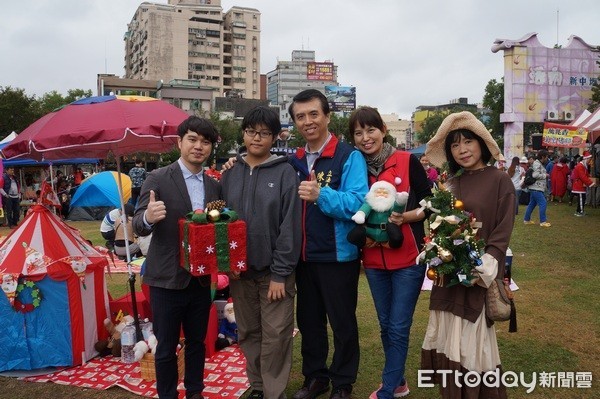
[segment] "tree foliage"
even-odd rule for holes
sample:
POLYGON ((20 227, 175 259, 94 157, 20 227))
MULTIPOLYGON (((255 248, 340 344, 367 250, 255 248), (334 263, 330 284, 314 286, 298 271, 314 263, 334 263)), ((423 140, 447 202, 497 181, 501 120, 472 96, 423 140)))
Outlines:
POLYGON ((600 106, 600 81, 599 79, 592 87, 592 95, 589 106, 587 107, 588 111, 592 112, 599 108, 600 106))
POLYGON ((233 155, 243 143, 241 123, 231 118, 220 118, 218 113, 214 112, 211 112, 210 119, 217 129, 219 133, 219 142, 213 147, 213 156, 217 159, 227 159, 233 155))
POLYGON ((504 128, 503 123, 500 122, 500 116, 504 111, 504 85, 503 81, 499 82, 493 79, 487 83, 483 100, 483 106, 490 110, 489 117, 483 120, 484 123, 489 130, 491 130, 493 136, 498 143, 503 142, 504 134, 504 128))
POLYGON ((4 88, 0 87, 0 133, 5 133, 13 131, 19 133, 42 116, 74 101, 81 98, 92 96, 92 90, 74 89, 68 90, 66 97, 55 91, 47 92, 40 98, 26 95, 24 90, 19 88, 14 89, 10 87, 4 88))
POLYGON ((440 110, 436 111, 425 119, 421 127, 422 128, 420 132, 416 132, 416 137, 418 142, 422 143, 426 143, 434 136, 446 115, 447 115, 447 112, 443 112, 440 110))
POLYGON ((67 95, 65 96, 62 95, 55 90, 44 94, 39 101, 40 110, 42 115, 55 111, 70 103, 80 99, 92 96, 92 90, 75 89, 71 89, 67 91, 67 95))
POLYGON ((23 89, 17 88, 13 89, 11 86, 3 87, 0 86, 0 133, 4 135, 8 134, 13 131, 18 133, 28 126, 40 116, 39 112, 38 103, 34 96, 28 96, 23 89))
POLYGON ((290 133, 290 137, 288 141, 288 147, 291 148, 297 148, 302 146, 306 143, 305 142, 302 136, 298 130, 295 126, 293 126, 289 129, 290 133))
POLYGON ((349 124, 349 116, 341 116, 332 112, 330 115, 329 131, 338 137, 341 141, 345 141, 349 143, 353 143, 353 138, 350 132, 348 124, 349 124))
MULTIPOLYGON (((592 112, 599 108, 600 106, 600 76, 598 76, 598 78, 595 83, 592 87, 592 95, 590 103, 588 107, 588 111, 592 112)), ((598 46, 597 48, 596 46, 596 51, 600 52, 600 46, 598 46)), ((600 61, 598 60, 597 59, 596 63, 599 67, 600 65, 600 61)))
POLYGON ((50 92, 45 93, 38 102, 40 110, 42 115, 44 115, 53 111, 57 110, 65 105, 65 98, 61 94, 54 90, 50 92))

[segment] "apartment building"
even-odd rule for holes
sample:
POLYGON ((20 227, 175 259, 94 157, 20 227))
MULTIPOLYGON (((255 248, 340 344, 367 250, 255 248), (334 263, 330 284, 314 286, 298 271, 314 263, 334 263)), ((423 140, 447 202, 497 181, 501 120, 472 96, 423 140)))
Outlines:
POLYGON ((255 9, 234 6, 225 13, 221 6, 221 0, 169 0, 168 4, 145 2, 138 7, 130 23, 124 37, 125 45, 125 78, 151 80, 169 82, 176 80, 198 81, 200 87, 205 87, 213 90, 213 97, 232 95, 243 98, 260 99, 260 12, 255 9))
POLYGON ((393 113, 391 114, 381 114, 382 119, 386 125, 387 129, 389 135, 394 138, 396 147, 399 148, 407 148, 407 143, 410 138, 410 129, 411 121, 405 120, 400 119, 397 114, 393 113))
POLYGON ((267 98, 272 106, 278 106, 280 115, 280 119, 283 125, 289 125, 292 123, 291 118, 287 111, 289 105, 296 94, 303 90, 311 88, 318 89, 325 94, 325 86, 339 86, 337 79, 337 66, 330 61, 320 62, 316 62, 315 55, 315 51, 307 50, 293 50, 291 61, 278 61, 276 69, 267 73, 266 77, 267 93, 267 98))

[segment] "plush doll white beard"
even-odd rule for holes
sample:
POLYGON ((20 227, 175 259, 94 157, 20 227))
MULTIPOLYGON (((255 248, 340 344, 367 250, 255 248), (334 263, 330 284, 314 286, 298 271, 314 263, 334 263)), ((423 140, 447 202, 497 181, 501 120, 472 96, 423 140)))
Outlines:
POLYGON ((229 323, 234 323, 236 322, 235 318, 235 314, 233 310, 233 305, 231 304, 227 304, 224 308, 224 310, 225 316, 229 323))
POLYGON ((371 189, 367 194, 365 198, 366 202, 371 206, 374 211, 378 212, 382 212, 390 210, 393 207, 396 195, 396 191, 393 186, 389 185, 390 189, 386 186, 379 187, 379 189, 386 189, 387 195, 382 197, 379 193, 378 195, 378 190, 371 189))

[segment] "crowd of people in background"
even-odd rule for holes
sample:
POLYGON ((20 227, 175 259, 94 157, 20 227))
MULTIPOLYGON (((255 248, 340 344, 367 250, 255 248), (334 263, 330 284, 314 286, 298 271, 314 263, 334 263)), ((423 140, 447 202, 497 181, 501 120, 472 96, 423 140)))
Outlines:
MULTIPOLYGON (((521 156, 512 157, 508 166, 504 160, 495 162, 497 168, 506 171, 511 179, 515 188, 516 214, 520 213, 517 205, 527 205, 524 221, 525 224, 538 224, 531 220, 531 214, 537 206, 539 213, 539 222, 542 227, 551 227, 551 223, 547 221, 546 212, 549 203, 561 204, 566 203, 570 206, 576 206, 574 216, 581 217, 585 215, 584 209, 586 205, 598 205, 598 199, 596 195, 590 195, 590 188, 596 187, 593 181, 593 156, 587 149, 581 153, 570 156, 565 154, 554 154, 545 149, 541 149, 521 156), (530 185, 524 183, 526 173, 529 168, 534 168, 535 183, 530 185)), ((419 158, 426 171, 431 187, 437 186, 440 181, 440 171, 431 165, 427 156, 423 153, 419 158)))
MULTIPOLYGON (((84 171, 82 167, 75 165, 71 167, 63 167, 52 172, 48 169, 39 169, 34 171, 30 168, 19 170, 11 166, 6 168, 2 174, 0 182, 0 193, 2 197, 2 205, 5 221, 1 224, 10 227, 16 226, 20 218, 25 216, 30 205, 39 202, 49 207, 63 218, 67 220, 70 210, 70 202, 76 191, 83 181, 94 172, 91 167, 84 171), (5 187, 9 191, 2 192, 5 187)), ((132 181, 131 203, 135 204, 146 175, 142 160, 136 160, 135 166, 130 169, 129 174, 132 181)))

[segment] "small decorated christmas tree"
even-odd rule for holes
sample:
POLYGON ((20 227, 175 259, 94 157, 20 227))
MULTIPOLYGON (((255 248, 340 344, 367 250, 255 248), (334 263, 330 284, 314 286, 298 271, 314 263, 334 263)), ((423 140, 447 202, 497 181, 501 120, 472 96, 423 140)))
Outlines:
POLYGON ((485 242, 477 237, 477 231, 481 224, 475 220, 472 214, 464 210, 462 201, 455 199, 452 193, 443 189, 435 190, 433 196, 426 199, 422 205, 432 213, 429 219, 429 234, 425 239, 424 248, 418 258, 419 263, 428 265, 427 275, 436 285, 449 287, 460 283, 467 286, 472 285, 476 277, 475 266, 481 265, 481 256, 485 247, 485 242))

